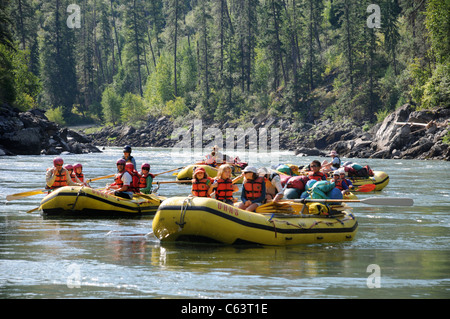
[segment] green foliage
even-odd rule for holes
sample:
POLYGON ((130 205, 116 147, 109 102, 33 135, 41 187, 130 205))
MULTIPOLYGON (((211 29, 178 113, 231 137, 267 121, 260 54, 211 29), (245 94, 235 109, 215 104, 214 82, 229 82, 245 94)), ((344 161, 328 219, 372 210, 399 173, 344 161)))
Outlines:
POLYGON ((47 110, 45 114, 47 118, 51 121, 63 126, 66 125, 66 121, 65 123, 63 112, 64 108, 63 106, 58 106, 60 107, 55 107, 57 108, 47 110))
POLYGON ((146 110, 144 102, 142 98, 138 95, 131 93, 126 93, 122 100, 121 115, 122 122, 128 122, 135 123, 143 120, 146 114, 146 110))
POLYGON ((186 116, 189 111, 189 110, 186 105, 185 102, 184 98, 181 97, 177 97, 173 100, 167 101, 163 112, 165 114, 171 116, 175 118, 183 116, 186 116))
POLYGON ((66 24, 70 0, 19 0, 0 3, 0 100, 25 110, 34 107, 60 106, 64 121, 87 121, 92 118, 113 124, 140 121, 147 113, 181 118, 195 116, 206 120, 246 122, 254 116, 270 115, 291 118, 299 122, 309 122, 325 117, 339 120, 350 117, 354 120, 376 122, 403 103, 414 102, 418 108, 449 107, 449 60, 450 1, 379 0, 382 16, 380 29, 369 29, 366 23, 369 0, 248 0, 244 1, 132 0, 81 0, 81 29, 69 29, 66 24))
POLYGON ((111 123, 114 125, 120 123, 121 115, 121 109, 122 99, 115 91, 113 87, 109 86, 104 90, 102 97, 102 101, 101 103, 106 123, 111 123))

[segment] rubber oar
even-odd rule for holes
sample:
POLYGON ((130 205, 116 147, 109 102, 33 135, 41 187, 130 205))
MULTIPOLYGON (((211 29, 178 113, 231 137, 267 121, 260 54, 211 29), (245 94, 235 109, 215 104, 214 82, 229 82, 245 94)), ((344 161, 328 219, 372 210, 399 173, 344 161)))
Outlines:
POLYGON ((374 205, 397 206, 413 206, 414 202, 413 199, 409 198, 385 197, 373 197, 359 200, 345 199, 298 199, 292 201, 297 202, 303 202, 303 200, 309 202, 348 202, 361 203, 369 205, 374 205))
POLYGON ((365 184, 363 185, 362 185, 353 189, 353 191, 358 192, 370 192, 375 190, 376 186, 375 184, 365 184))
POLYGON ((47 189, 38 189, 34 190, 25 192, 8 195, 6 196, 6 200, 9 201, 26 197, 36 195, 41 194, 49 190, 47 189))

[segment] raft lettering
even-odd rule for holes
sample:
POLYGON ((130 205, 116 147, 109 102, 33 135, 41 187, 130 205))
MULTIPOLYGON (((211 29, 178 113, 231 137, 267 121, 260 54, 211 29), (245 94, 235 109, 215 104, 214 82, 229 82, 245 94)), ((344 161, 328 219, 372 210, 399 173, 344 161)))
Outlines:
POLYGON ((192 305, 189 302, 187 306, 182 306, 181 313, 184 314, 209 314, 209 316, 212 316, 214 314, 215 306, 200 306, 192 305))

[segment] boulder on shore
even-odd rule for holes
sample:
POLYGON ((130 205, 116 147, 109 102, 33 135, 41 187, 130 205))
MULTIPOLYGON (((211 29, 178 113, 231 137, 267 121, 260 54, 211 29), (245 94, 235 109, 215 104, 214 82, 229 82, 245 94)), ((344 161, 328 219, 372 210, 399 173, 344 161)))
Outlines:
POLYGON ((41 154, 50 155, 56 155, 65 152, 77 154, 96 152, 101 152, 97 147, 92 144, 92 139, 87 136, 66 128, 62 128, 57 124, 48 120, 42 110, 34 110, 23 112, 6 105, 0 105, 0 156, 5 155, 37 155, 41 154))

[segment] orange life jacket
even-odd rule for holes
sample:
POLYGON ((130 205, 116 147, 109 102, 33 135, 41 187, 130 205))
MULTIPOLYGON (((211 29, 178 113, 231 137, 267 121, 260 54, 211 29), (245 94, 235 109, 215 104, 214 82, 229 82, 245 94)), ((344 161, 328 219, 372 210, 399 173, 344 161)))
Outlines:
POLYGON ((220 201, 233 200, 233 187, 232 180, 229 178, 225 180, 223 179, 217 179, 218 185, 215 192, 216 194, 216 199, 220 201))
POLYGON ((72 173, 68 172, 70 173, 70 176, 73 182, 77 182, 76 179, 76 175, 73 171, 72 173))
POLYGON ((243 185, 244 186, 245 196, 248 200, 254 200, 262 196, 262 186, 264 182, 264 181, 263 177, 259 177, 253 180, 246 180, 243 185))
POLYGON ((67 170, 63 168, 61 171, 56 173, 56 178, 52 186, 48 186, 45 188, 50 189, 54 189, 65 186, 68 186, 67 179, 67 174, 66 176, 67 170))
POLYGON ((199 180, 195 178, 193 179, 192 180, 192 192, 194 196, 203 197, 209 197, 207 193, 209 188, 208 181, 207 177, 199 180))
POLYGON ((83 173, 77 174, 79 173, 75 173, 76 177, 78 178, 80 182, 84 183, 84 175, 83 173))
POLYGON ((320 172, 315 173, 311 171, 311 172, 308 173, 308 176, 310 180, 312 179, 317 181, 326 180, 326 175, 324 173, 320 172))

